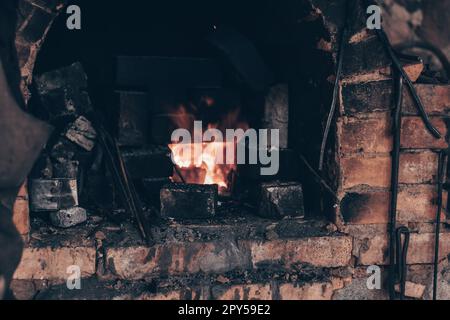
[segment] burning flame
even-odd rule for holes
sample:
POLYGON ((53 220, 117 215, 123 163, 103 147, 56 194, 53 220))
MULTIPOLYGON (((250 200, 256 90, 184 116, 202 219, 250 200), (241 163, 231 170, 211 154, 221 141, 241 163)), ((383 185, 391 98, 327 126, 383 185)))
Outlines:
MULTIPOLYGON (((219 194, 224 195, 229 195, 232 191, 235 175, 237 168, 237 164, 227 164, 226 158, 227 152, 235 152, 237 141, 232 142, 181 143, 173 143, 168 145, 172 153, 172 161, 176 164, 177 168, 172 177, 172 181, 177 182, 184 182, 192 184, 202 184, 211 185, 215 184, 219 186, 219 194)), ((240 120, 240 108, 232 108, 228 113, 223 116, 221 120, 216 123, 208 123, 208 129, 217 129, 224 133, 226 129, 248 129, 247 123, 240 120)), ((173 113, 173 122, 176 127, 186 129, 192 133, 194 118, 184 105, 180 105, 173 113)), ((206 100, 208 107, 213 107, 215 99, 211 98, 206 100)))
MULTIPOLYGON (((169 147, 172 152, 172 159, 178 167, 181 174, 186 183, 201 184, 206 184, 208 185, 217 184, 222 194, 229 192, 229 188, 233 178, 237 166, 234 164, 219 164, 225 162, 221 160, 226 158, 225 156, 227 148, 234 148, 234 143, 230 147, 230 143, 222 142, 209 142, 211 143, 170 144, 169 147)), ((177 182, 181 182, 181 178, 178 173, 174 173, 173 180, 177 182)))

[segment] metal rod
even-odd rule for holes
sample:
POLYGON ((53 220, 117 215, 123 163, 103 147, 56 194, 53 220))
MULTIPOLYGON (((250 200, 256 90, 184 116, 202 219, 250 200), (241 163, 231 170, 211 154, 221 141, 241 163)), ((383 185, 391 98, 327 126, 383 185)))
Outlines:
POLYGON ((315 181, 323 187, 333 198, 338 204, 339 200, 339 199, 337 195, 329 185, 320 175, 309 163, 303 155, 299 153, 297 153, 298 156, 308 170, 312 175, 315 181))
MULTIPOLYGON (((441 133, 432 125, 421 100, 415 89, 415 88, 411 80, 403 68, 400 61, 389 40, 384 30, 382 29, 375 29, 376 34, 382 43, 392 62, 393 66, 402 76, 413 98, 418 109, 420 115, 428 131, 436 138, 442 138, 441 133)), ((376 4, 371 0, 364 0, 366 6, 370 6, 372 4, 376 4)))
POLYGON ((383 29, 377 29, 376 32, 378 36, 385 48, 392 61, 393 65, 397 71, 401 74, 415 102, 418 109, 420 115, 427 129, 435 138, 440 139, 442 136, 440 132, 433 126, 426 112, 422 102, 419 96, 416 91, 414 86, 412 82, 402 66, 401 63, 392 47, 388 38, 386 34, 383 29))
POLYGON ((349 0, 346 0, 345 7, 345 20, 343 29, 341 35, 338 52, 336 73, 331 104, 321 144, 319 162, 319 171, 321 172, 323 169, 325 154, 326 147, 332 122, 336 112, 337 101, 339 90, 339 85, 341 78, 342 73, 343 61, 345 50, 346 43, 348 36, 348 32, 349 4, 349 0))
MULTIPOLYGON (((401 110, 396 107, 394 118, 394 128, 396 129, 394 135, 394 145, 392 157, 391 190, 392 193, 390 207, 390 235, 389 252, 390 262, 389 285, 389 292, 391 300, 395 298, 395 259, 394 254, 396 245, 394 241, 395 234, 396 216, 398 189, 398 177, 399 161, 400 145, 401 123, 401 110)), ((418 110, 420 116, 426 128, 435 138, 439 139, 442 137, 440 132, 432 125, 419 96, 411 80, 403 67, 386 34, 383 29, 376 29, 375 32, 383 45, 392 62, 393 73, 396 78, 396 101, 397 107, 401 107, 403 80, 412 96, 418 110)), ((371 0, 363 0, 367 7, 375 3, 371 0)), ((408 59, 412 58, 409 55, 408 59)))
POLYGON ((176 164, 173 164, 173 166, 174 170, 179 177, 181 179, 182 183, 186 184, 186 181, 181 173, 181 172, 176 164))
POLYGON ((406 285, 407 271, 407 256, 409 247, 410 237, 410 231, 407 227, 403 226, 396 230, 396 236, 397 244, 396 242, 397 250, 397 274, 399 282, 400 288, 400 300, 404 300, 405 298, 406 285), (402 242, 402 235, 405 237, 403 244, 402 242))
POLYGON ((99 121, 99 117, 95 117, 97 125, 96 128, 99 134, 100 141, 105 151, 114 182, 118 185, 120 193, 123 199, 124 204, 129 212, 136 221, 141 235, 144 241, 149 245, 151 244, 151 233, 146 223, 138 197, 132 184, 128 178, 128 174, 116 142, 108 133, 99 121))
POLYGON ((401 51, 409 49, 418 48, 429 51, 430 52, 434 54, 439 60, 446 74, 448 80, 449 78, 450 80, 450 62, 442 50, 428 42, 424 41, 414 41, 414 42, 402 44, 398 46, 396 46, 396 49, 401 52, 401 51))
POLYGON ((389 230, 390 237, 389 244, 389 266, 390 270, 389 277, 389 294, 391 299, 395 299, 395 266, 396 262, 394 253, 396 248, 395 246, 397 211, 398 192, 399 176, 400 156, 401 130, 402 116, 403 90, 403 79, 400 74, 396 73, 395 88, 395 108, 393 111, 393 119, 392 130, 394 138, 393 139, 392 164, 391 177, 391 194, 389 214, 390 219, 389 230))

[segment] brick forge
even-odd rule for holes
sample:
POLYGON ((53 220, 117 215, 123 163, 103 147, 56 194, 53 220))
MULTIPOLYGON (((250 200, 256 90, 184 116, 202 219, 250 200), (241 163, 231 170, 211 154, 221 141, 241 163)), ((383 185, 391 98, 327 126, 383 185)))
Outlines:
MULTIPOLYGON (((352 83, 343 82, 341 89, 341 113, 339 117, 336 132, 336 148, 335 159, 339 174, 338 193, 341 201, 336 214, 336 219, 341 226, 340 230, 354 237, 354 254, 357 266, 380 265, 387 265, 389 240, 388 232, 390 189, 391 155, 392 145, 391 116, 387 107, 392 96, 391 85, 393 81, 380 79, 375 81, 352 83), (367 94, 361 92, 371 92, 369 101, 367 94)), ((448 108, 450 104, 450 86, 436 84, 415 84, 416 89, 425 105, 432 122, 443 135, 443 139, 435 139, 427 131, 418 115, 409 93, 405 89, 404 96, 399 181, 397 216, 398 225, 405 225, 412 231, 411 246, 407 257, 408 269, 407 297, 419 299, 431 299, 432 266, 435 237, 433 233, 435 226, 436 215, 438 151, 448 149, 448 108)), ((448 248, 445 240, 448 236, 448 229, 444 228, 440 243, 441 250, 439 270, 443 272, 448 268, 448 248)), ((440 299, 448 299, 447 288, 444 284, 439 290, 440 299)), ((442 221, 449 219, 445 207, 442 212, 442 221)), ((444 191, 444 207, 448 206, 448 193, 444 191)), ((440 286, 444 282, 442 273, 438 277, 440 286)))
MULTIPOLYGON (((15 275, 13 290, 19 299, 131 299, 154 300, 189 299, 228 299, 235 300, 270 299, 290 300, 307 299, 387 299, 385 290, 367 290, 367 267, 371 265, 386 266, 388 241, 387 224, 389 193, 391 137, 389 108, 392 91, 389 64, 376 39, 355 25, 348 55, 357 58, 346 62, 345 78, 341 84, 341 108, 335 131, 336 145, 329 153, 328 170, 333 173, 340 202, 332 224, 321 217, 316 219, 288 218, 278 221, 260 218, 220 219, 211 223, 181 224, 173 222, 167 228, 155 230, 156 244, 148 248, 142 243, 135 227, 127 224, 121 228, 101 216, 90 215, 86 224, 67 230, 54 229, 34 220, 22 261, 15 275), (80 265, 82 278, 82 291, 68 291, 65 284, 69 265, 80 265)), ((447 139, 435 140, 424 130, 408 95, 406 93, 402 143, 401 184, 399 199, 399 220, 406 223, 413 231, 408 259, 408 273, 407 294, 410 298, 429 299, 432 280, 432 267, 433 253, 437 163, 436 150, 448 148, 447 139)), ((450 107, 450 86, 417 84, 418 91, 436 126, 443 132, 447 132, 447 118, 450 107)), ((450 298, 450 288, 447 281, 449 267, 447 257, 450 253, 448 229, 444 229, 441 236, 440 295, 441 299, 450 298)), ((413 64, 404 66, 412 78, 416 81, 422 70, 422 65, 413 64)), ((329 40, 322 39, 317 45, 325 54, 331 55, 333 35, 329 40)), ((27 194, 22 192, 16 205, 26 209, 27 194)), ((335 17, 325 16, 328 26, 332 31, 335 17)), ((138 144, 142 137, 131 131, 130 135, 138 144)), ((27 222, 25 218, 19 224, 27 234, 27 222)), ((294 113, 288 122, 294 121, 299 118, 294 113)), ((40 10, 46 1, 29 1, 39 3, 40 10)))

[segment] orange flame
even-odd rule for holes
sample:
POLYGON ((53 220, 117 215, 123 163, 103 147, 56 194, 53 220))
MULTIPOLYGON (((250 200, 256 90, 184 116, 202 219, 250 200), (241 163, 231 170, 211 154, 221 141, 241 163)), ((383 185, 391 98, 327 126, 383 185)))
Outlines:
MULTIPOLYGON (((227 152, 236 152, 236 141, 231 142, 217 142, 195 143, 178 143, 168 144, 172 154, 172 159, 178 168, 174 173, 171 180, 175 182, 180 182, 184 181, 191 184, 203 184, 210 185, 215 184, 219 186, 219 194, 224 195, 229 195, 232 191, 237 164, 226 164, 226 156, 227 152)), ((240 108, 232 108, 218 123, 208 123, 208 129, 218 129, 224 134, 226 129, 248 129, 247 123, 240 120, 240 108)), ((172 121, 177 128, 187 129, 192 133, 195 117, 187 109, 185 105, 180 105, 177 110, 170 112, 173 114, 172 121)), ((214 106, 214 98, 207 99, 209 108, 214 106)))
MULTIPOLYGON (((220 164, 225 163, 226 155, 226 150, 234 150, 234 144, 230 147, 230 143, 222 142, 211 142, 198 144, 194 143, 188 144, 178 143, 180 144, 170 144, 169 147, 172 152, 172 159, 179 169, 182 176, 186 183, 211 185, 215 184, 219 186, 219 190, 222 195, 230 192, 230 186, 232 182, 232 176, 236 170, 236 164, 220 164), (196 152, 197 149, 201 152, 196 152)), ((172 178, 176 182, 181 182, 181 178, 176 172, 172 178)))

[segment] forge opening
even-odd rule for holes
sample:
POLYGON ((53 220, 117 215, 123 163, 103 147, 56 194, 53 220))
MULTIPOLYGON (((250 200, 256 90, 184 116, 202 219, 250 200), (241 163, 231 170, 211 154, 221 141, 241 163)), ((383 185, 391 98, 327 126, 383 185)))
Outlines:
POLYGON ((50 31, 37 59, 35 70, 37 92, 31 102, 32 111, 41 118, 51 122, 57 129, 47 151, 30 177, 31 181, 46 179, 76 179, 79 205, 90 208, 110 210, 121 207, 104 165, 104 156, 97 146, 76 151, 74 145, 81 143, 67 132, 89 131, 74 124, 89 126, 90 114, 100 114, 107 128, 117 140, 128 172, 145 204, 162 210, 162 217, 168 217, 178 210, 191 211, 196 205, 212 212, 198 216, 216 216, 215 201, 225 208, 230 203, 237 204, 243 215, 254 214, 276 219, 289 216, 320 218, 333 216, 324 201, 323 191, 299 158, 305 154, 311 164, 317 163, 321 132, 322 104, 331 89, 326 79, 333 67, 332 52, 318 45, 332 41, 320 16, 307 1, 244 3, 232 0, 212 4, 206 0, 187 3, 176 1, 151 3, 107 4, 84 0, 76 2, 82 9, 82 29, 75 31, 66 30, 66 14, 59 15, 50 31), (77 88, 90 98, 92 104, 80 111, 81 99, 73 99, 73 88, 59 88, 60 92, 44 92, 39 84, 52 78, 45 75, 61 68, 87 74, 87 88, 77 88), (177 128, 194 135, 194 124, 201 121, 203 130, 215 130, 209 141, 182 143, 170 139, 177 128), (225 137, 228 130, 250 130, 268 132, 268 142, 254 144, 247 135, 224 142, 216 140, 220 133, 225 137), (217 162, 218 157, 228 160, 225 149, 244 149, 244 163, 238 162, 239 155, 232 161, 217 162), (269 170, 275 157, 278 163, 274 174, 263 175, 264 170, 269 170), (190 153, 187 159, 183 151, 201 149, 196 158, 190 153), (204 185, 213 189, 184 187, 179 184, 204 185), (278 139, 270 139, 270 130, 277 130, 278 139), (65 104, 62 111, 54 107, 59 103, 65 104), (71 141, 62 141, 61 136, 71 141))

